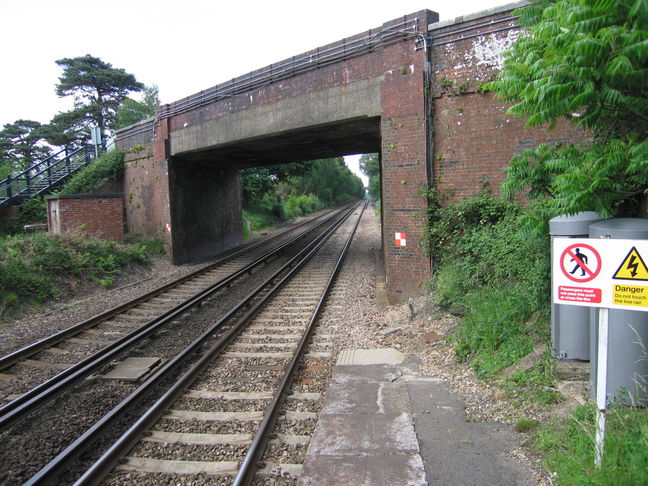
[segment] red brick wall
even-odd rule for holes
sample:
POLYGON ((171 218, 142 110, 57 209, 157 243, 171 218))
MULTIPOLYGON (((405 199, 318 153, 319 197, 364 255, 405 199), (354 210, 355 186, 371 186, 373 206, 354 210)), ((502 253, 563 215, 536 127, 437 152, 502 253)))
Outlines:
POLYGON ((492 94, 466 93, 459 95, 446 95, 435 99, 434 138, 434 170, 437 177, 437 186, 454 200, 475 195, 479 190, 483 182, 487 182, 493 192, 498 193, 505 175, 504 171, 513 155, 518 154, 528 148, 533 148, 541 143, 572 142, 580 136, 579 132, 562 122, 555 130, 548 130, 544 127, 528 128, 524 126, 525 120, 505 114, 507 107, 493 98, 492 94))
POLYGON ((124 238, 123 195, 105 195, 83 196, 58 196, 46 198, 48 203, 48 225, 50 233, 57 234, 69 233, 92 236, 105 239, 120 240, 124 238))
POLYGON ((166 225, 171 223, 169 204, 169 198, 168 161, 164 158, 154 158, 153 153, 153 147, 146 145, 140 150, 127 152, 125 156, 124 195, 127 226, 129 232, 137 233, 162 238, 167 248, 170 243, 170 234, 166 225))
MULTIPOLYGON (((421 236, 427 203, 421 191, 428 187, 428 162, 427 139, 429 130, 425 107, 426 54, 423 49, 416 50, 415 41, 388 46, 383 49, 383 83, 381 88, 382 182, 382 223, 384 258, 386 269, 388 296, 391 301, 401 301, 412 295, 422 293, 420 282, 430 278, 429 259, 422 253, 421 236), (395 246, 395 232, 406 233, 406 247, 395 246)), ((427 16, 423 13, 418 13, 422 23, 421 30, 426 28, 427 16)))
POLYGON ((483 84, 494 79, 501 68, 503 61, 502 52, 509 48, 521 33, 507 10, 486 16, 431 29, 432 59, 434 68, 433 97, 433 139, 434 147, 433 168, 437 185, 444 192, 456 200, 476 194, 484 181, 497 194, 504 177, 504 171, 512 156, 541 143, 570 142, 582 139, 582 132, 560 122, 554 131, 544 127, 526 128, 524 120, 506 114, 507 107, 491 93, 482 93, 483 84))

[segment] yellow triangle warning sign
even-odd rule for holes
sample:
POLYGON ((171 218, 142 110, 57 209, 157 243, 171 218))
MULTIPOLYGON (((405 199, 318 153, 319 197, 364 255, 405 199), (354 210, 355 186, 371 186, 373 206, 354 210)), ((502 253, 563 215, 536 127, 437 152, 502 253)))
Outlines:
POLYGON ((641 256, 635 247, 633 247, 624 259, 620 266, 612 278, 614 279, 633 280, 648 280, 648 269, 641 256))

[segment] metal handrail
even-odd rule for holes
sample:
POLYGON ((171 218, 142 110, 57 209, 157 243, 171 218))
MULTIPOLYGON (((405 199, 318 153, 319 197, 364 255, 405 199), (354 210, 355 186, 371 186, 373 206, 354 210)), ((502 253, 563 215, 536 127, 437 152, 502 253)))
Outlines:
POLYGON ((20 202, 27 198, 47 192, 71 175, 75 173, 81 168, 89 164, 96 157, 94 146, 90 145, 85 145, 71 152, 66 148, 47 158, 34 164, 16 175, 0 180, 0 207, 15 202, 20 202), (66 154, 63 158, 57 159, 61 154, 66 154))

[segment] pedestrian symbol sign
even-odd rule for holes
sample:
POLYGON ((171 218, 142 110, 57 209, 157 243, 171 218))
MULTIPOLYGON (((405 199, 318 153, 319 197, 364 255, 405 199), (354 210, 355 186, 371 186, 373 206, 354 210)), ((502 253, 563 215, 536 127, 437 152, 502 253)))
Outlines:
POLYGON ((614 279, 631 280, 637 280, 648 281, 648 269, 636 247, 632 247, 630 251, 626 256, 612 278, 614 279))
POLYGON ((573 244, 567 247, 561 254, 560 263, 561 270, 565 277, 574 282, 582 283, 590 281, 596 278, 601 269, 601 258, 597 250, 590 245, 582 243, 580 244, 573 244))

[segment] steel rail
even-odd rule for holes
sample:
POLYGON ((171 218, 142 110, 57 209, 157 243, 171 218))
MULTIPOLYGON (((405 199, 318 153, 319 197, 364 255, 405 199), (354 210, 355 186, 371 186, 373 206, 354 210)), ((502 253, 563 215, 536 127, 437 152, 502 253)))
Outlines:
MULTIPOLYGON (((0 372, 12 365, 70 337, 74 336, 141 303, 151 299, 171 289, 212 270, 225 263, 285 235, 290 232, 302 227, 332 212, 331 210, 315 218, 310 219, 277 234, 270 236, 223 257, 208 266, 190 273, 172 282, 168 283, 132 300, 90 318, 10 353, 0 358, 0 372)), ((310 231, 306 230, 302 235, 310 231)))
MULTIPOLYGON (((122 353, 128 350, 155 332, 168 323, 202 302, 237 278, 246 273, 273 254, 279 252, 304 235, 296 236, 232 274, 198 293, 186 301, 173 308, 134 331, 58 374, 0 408, 0 430, 5 429, 23 417, 39 408, 70 386, 84 378, 122 353)), ((335 214, 321 223, 325 224, 335 218, 335 214)))
POLYGON ((262 299, 251 307, 244 316, 197 361, 176 381, 172 388, 166 391, 145 414, 136 421, 101 457, 75 484, 97 484, 111 469, 122 453, 136 443, 142 432, 162 414, 169 403, 176 399, 182 391, 182 385, 188 386, 209 363, 217 352, 244 326, 269 298, 277 292, 288 280, 324 243, 353 211, 354 207, 347 211, 316 240, 310 243, 281 268, 268 278, 182 351, 158 370, 127 397, 60 453, 24 484, 30 486, 47 484, 60 474, 73 461, 86 450, 122 416, 138 403, 157 385, 182 365, 218 330, 236 313, 248 306, 287 269, 292 269, 262 299))
POLYGON ((335 279, 345 259, 367 204, 365 203, 340 255, 333 271, 327 283, 320 299, 310 319, 305 332, 283 376, 271 402, 268 406, 258 430, 234 479, 232 486, 250 486, 255 475, 258 462, 261 458, 267 444, 268 436, 272 431, 287 393, 292 383, 297 368, 324 304, 333 285, 335 279))

